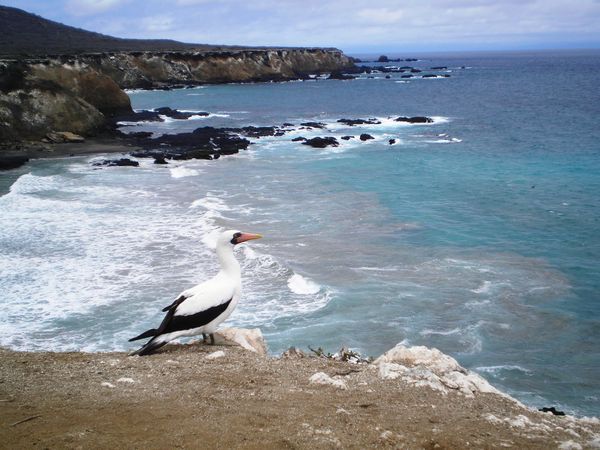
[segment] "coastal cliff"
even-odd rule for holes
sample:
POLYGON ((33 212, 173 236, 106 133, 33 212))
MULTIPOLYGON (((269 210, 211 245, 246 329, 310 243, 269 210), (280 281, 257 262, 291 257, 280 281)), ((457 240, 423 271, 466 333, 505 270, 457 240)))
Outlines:
POLYGON ((308 74, 339 71, 353 67, 353 61, 336 48, 292 48, 230 47, 180 43, 173 41, 119 39, 59 24, 14 8, 0 7, 0 27, 3 31, 3 37, 0 41, 0 142, 39 140, 52 131, 68 131, 87 136, 98 134, 107 123, 107 118, 131 112, 131 103, 123 89, 144 88, 167 88, 174 85, 190 85, 212 83, 282 81, 308 77, 308 74))

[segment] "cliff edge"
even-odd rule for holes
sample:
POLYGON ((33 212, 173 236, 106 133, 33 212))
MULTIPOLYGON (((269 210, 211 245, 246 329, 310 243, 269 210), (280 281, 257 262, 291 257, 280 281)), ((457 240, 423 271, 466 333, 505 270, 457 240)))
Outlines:
POLYGON ((262 354, 258 330, 234 330, 224 336, 243 346, 194 344, 186 345, 169 345, 157 354, 146 357, 129 357, 124 353, 23 353, 0 349, 0 426, 3 438, 1 448, 48 448, 196 448, 419 448, 429 449, 480 448, 555 448, 568 449, 597 448, 600 444, 600 423, 599 419, 558 416, 533 410, 498 392, 481 378, 458 365, 455 360, 434 349, 397 346, 370 363, 349 352, 338 355, 337 359, 309 356, 294 348, 276 359, 262 354))

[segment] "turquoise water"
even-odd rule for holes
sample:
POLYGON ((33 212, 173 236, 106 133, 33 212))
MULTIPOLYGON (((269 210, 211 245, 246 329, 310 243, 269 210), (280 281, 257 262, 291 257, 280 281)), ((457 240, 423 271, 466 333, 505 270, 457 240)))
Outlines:
POLYGON ((328 123, 327 131, 297 131, 280 138, 256 139, 248 152, 215 161, 187 161, 159 167, 142 160, 140 168, 95 169, 90 164, 96 157, 36 161, 20 171, 0 175, 0 187, 10 191, 0 199, 1 288, 6 318, 0 325, 0 344, 22 349, 105 350, 132 348, 126 339, 161 320, 160 310, 179 291, 212 275, 216 269, 211 247, 220 229, 234 228, 263 233, 267 237, 238 251, 244 270, 244 297, 229 324, 261 327, 274 354, 291 346, 321 346, 333 352, 343 345, 377 356, 397 343, 436 346, 505 391, 534 406, 554 405, 574 413, 600 415, 598 394, 600 358, 600 210, 600 91, 597 86, 600 52, 543 54, 441 55, 410 64, 423 68, 448 65, 450 79, 385 79, 382 73, 370 79, 212 86, 165 92, 131 92, 134 108, 170 107, 211 112, 210 118, 140 125, 134 129, 167 132, 192 130, 199 126, 274 125, 315 119, 328 123), (317 150, 290 141, 295 136, 359 134, 368 131, 377 139, 365 142, 347 141, 340 148, 317 150), (335 123, 338 118, 382 118, 382 125, 347 129, 335 123), (385 118, 426 114, 437 119, 431 125, 402 125, 385 118))

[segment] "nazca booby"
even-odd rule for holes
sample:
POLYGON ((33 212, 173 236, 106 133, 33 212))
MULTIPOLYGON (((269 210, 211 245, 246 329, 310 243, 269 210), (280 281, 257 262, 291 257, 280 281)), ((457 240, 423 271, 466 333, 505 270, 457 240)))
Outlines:
POLYGON ((148 355, 170 341, 179 337, 203 334, 205 339, 209 336, 214 345, 214 332, 220 323, 227 319, 235 308, 241 296, 241 271, 240 266, 233 253, 234 246, 243 242, 263 237, 258 234, 243 233, 235 230, 229 230, 222 233, 218 239, 216 247, 216 251, 221 267, 219 273, 211 279, 184 291, 178 296, 173 303, 162 310, 167 313, 160 325, 157 329, 150 329, 128 341, 133 341, 146 338, 151 338, 145 345, 131 355, 148 355))

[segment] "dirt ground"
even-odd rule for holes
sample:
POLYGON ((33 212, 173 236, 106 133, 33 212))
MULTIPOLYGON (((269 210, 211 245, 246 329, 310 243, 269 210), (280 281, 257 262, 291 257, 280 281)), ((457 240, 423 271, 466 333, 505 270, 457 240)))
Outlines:
POLYGON ((382 380, 370 364, 353 364, 314 357, 269 358, 235 347, 195 344, 167 346, 162 352, 146 357, 130 357, 123 353, 25 353, 0 350, 0 449, 33 448, 62 449, 66 448, 157 449, 186 448, 221 449, 241 448, 256 449, 285 448, 408 448, 412 449, 517 448, 600 448, 600 423, 596 420, 554 416, 529 410, 506 398, 493 394, 480 394, 471 399, 453 391, 445 395, 429 388, 410 385, 400 379, 382 380), (308 382, 317 371, 347 382, 347 389, 308 382), (225 356, 210 359, 206 356, 221 350, 225 356))

